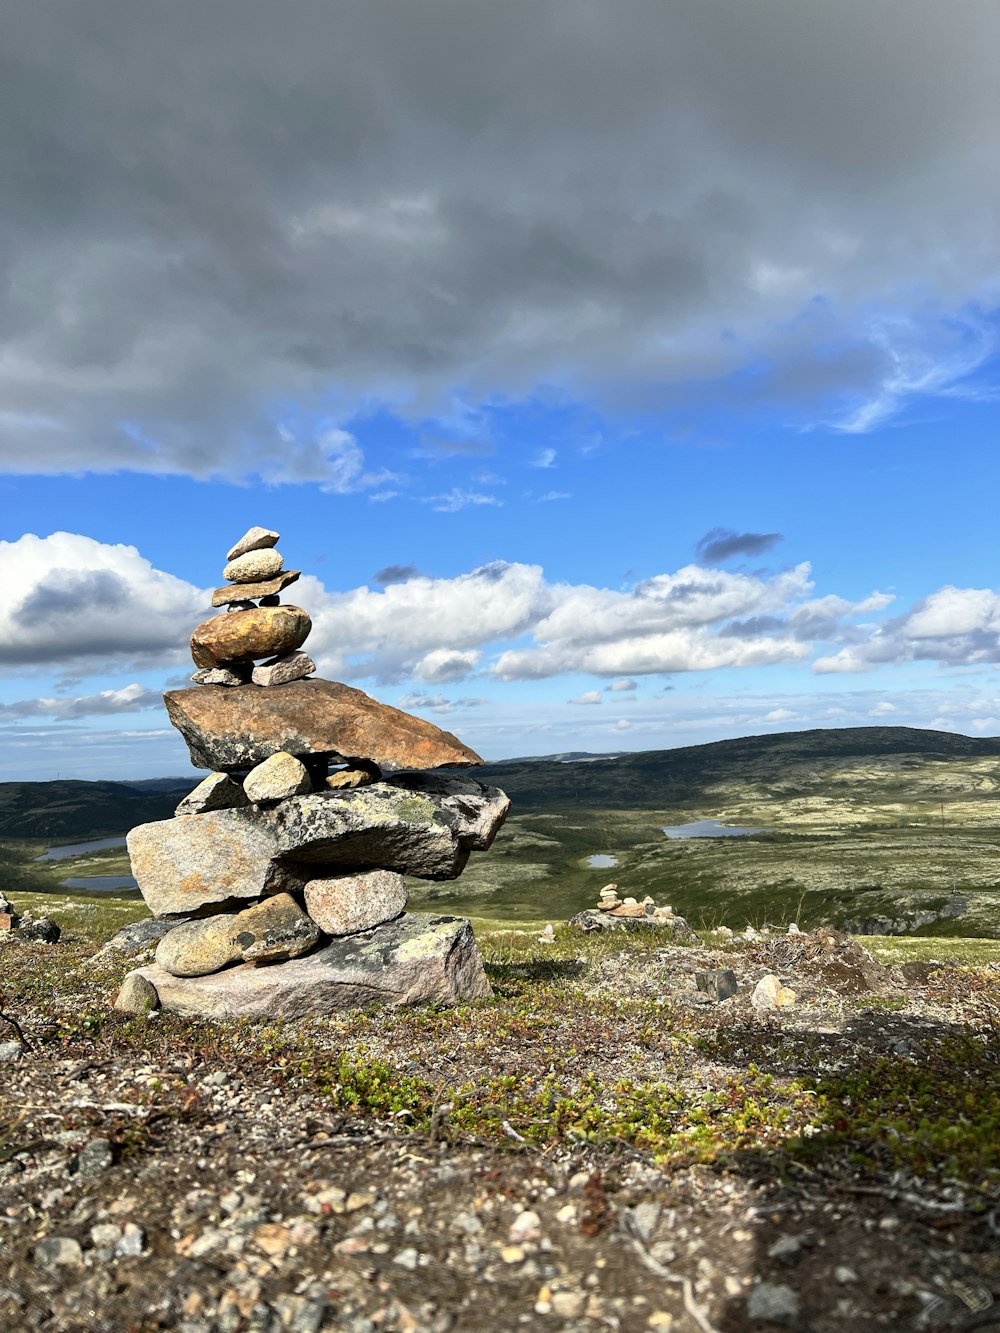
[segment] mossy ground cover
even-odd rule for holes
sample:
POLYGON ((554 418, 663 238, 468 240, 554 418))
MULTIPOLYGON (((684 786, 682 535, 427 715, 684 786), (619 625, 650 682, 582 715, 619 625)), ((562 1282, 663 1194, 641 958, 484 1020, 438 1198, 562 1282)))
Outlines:
MULTIPOLYGON (((461 1143, 488 1141, 543 1150, 576 1142, 610 1152, 624 1144, 666 1166, 700 1161, 721 1166, 764 1155, 776 1171, 821 1165, 839 1170, 901 1170, 958 1177, 982 1189, 1000 1165, 1000 974, 995 963, 935 971, 921 993, 917 1045, 900 1045, 899 1031, 912 997, 884 1006, 878 996, 850 1001, 838 1031, 815 1035, 808 1011, 782 1024, 762 1023, 744 1006, 690 1008, 667 981, 662 943, 652 936, 582 936, 561 927, 552 946, 521 930, 480 931, 480 940, 495 992, 492 999, 450 1009, 355 1012, 340 1018, 285 1025, 192 1022, 164 1013, 152 1019, 123 1016, 108 1001, 127 966, 122 960, 87 961, 109 930, 136 916, 135 903, 109 902, 51 909, 66 927, 60 946, 4 944, 3 1009, 17 1017, 37 1053, 70 1047, 91 1059, 127 1059, 140 1064, 180 1053, 235 1069, 253 1066, 261 1080, 317 1092, 331 1107, 461 1143)), ((952 951, 964 960, 1000 955, 1000 945, 983 940, 952 951)), ((719 959, 742 967, 733 947, 719 959)), ((923 956, 934 956, 939 941, 926 941, 923 956)))

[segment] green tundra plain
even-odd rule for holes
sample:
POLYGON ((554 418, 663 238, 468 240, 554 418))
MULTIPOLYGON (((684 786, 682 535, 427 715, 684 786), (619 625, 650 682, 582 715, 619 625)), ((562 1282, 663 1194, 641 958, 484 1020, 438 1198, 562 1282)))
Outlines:
MULTIPOLYGON (((410 881, 411 906, 512 925, 558 922, 595 903, 601 886, 614 881, 620 893, 671 905, 697 928, 858 923, 875 917, 899 923, 892 933, 1000 939, 1000 741, 902 728, 873 727, 802 732, 611 757, 529 759, 485 766, 475 777, 504 788, 512 798, 511 814, 489 853, 475 853, 460 880, 449 882, 410 881), (661 829, 699 820, 764 831, 736 837, 668 839, 661 829), (592 856, 615 858, 613 866, 591 867, 592 856)), ((62 889, 65 877, 129 875, 125 849, 112 848, 53 863, 35 860, 48 845, 123 832, 138 819, 166 818, 194 779, 134 785, 135 799, 96 788, 119 788, 127 784, 0 784, 0 888, 10 896, 42 892, 110 911, 109 895, 62 889)), ((114 897, 142 912, 138 897, 126 893, 114 897)))

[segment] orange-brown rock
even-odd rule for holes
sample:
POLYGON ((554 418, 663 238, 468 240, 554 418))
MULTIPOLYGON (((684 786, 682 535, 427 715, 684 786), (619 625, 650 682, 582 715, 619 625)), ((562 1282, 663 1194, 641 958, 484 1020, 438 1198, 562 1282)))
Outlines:
MULTIPOLYGON (((340 683, 319 679, 297 680, 271 689, 250 684, 233 688, 207 685, 167 692, 164 697, 170 721, 185 737, 194 766, 229 772, 249 767, 282 750, 297 756, 323 755, 370 760, 386 771, 481 765, 484 760, 452 734, 428 722, 377 701, 361 691, 340 683)), ((231 621, 257 612, 242 612, 218 618, 231 621)), ((287 607, 260 609, 282 611, 287 607)))
POLYGON ((217 607, 240 601, 253 601, 262 597, 275 595, 300 578, 300 570, 286 570, 272 578, 254 583, 231 584, 215 589, 212 596, 211 605, 217 607))
POLYGON ((300 647, 311 631, 311 620, 303 609, 291 604, 259 607, 218 615, 200 624, 192 634, 190 643, 193 660, 199 668, 210 668, 229 662, 244 662, 291 652, 300 647))

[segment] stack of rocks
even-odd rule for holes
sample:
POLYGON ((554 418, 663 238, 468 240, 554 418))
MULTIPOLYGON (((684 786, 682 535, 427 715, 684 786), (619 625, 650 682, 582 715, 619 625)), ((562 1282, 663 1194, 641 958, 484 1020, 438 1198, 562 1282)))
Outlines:
POLYGON ((166 693, 167 715, 185 738, 194 765, 213 770, 178 806, 173 819, 137 826, 127 837, 133 873, 153 917, 176 924, 159 940, 153 965, 132 972, 115 1003, 138 1010, 157 1004, 188 1015, 296 1017, 370 1003, 454 1002, 490 994, 469 921, 407 913, 406 875, 435 880, 457 878, 473 850, 488 849, 510 806, 504 793, 467 779, 428 772, 482 764, 481 758, 452 735, 346 685, 313 677, 315 665, 302 648, 312 626, 307 612, 278 598, 299 572, 284 570, 273 531, 253 527, 230 551, 226 585, 213 594, 213 605, 230 608, 195 628, 191 641, 196 686, 166 693))
POLYGON ((631 896, 619 897, 617 884, 611 883, 601 889, 597 908, 587 909, 570 919, 570 923, 587 932, 610 929, 622 929, 630 926, 663 927, 679 939, 695 939, 695 934, 685 919, 675 914, 670 906, 657 906, 653 898, 647 895, 641 902, 631 896))

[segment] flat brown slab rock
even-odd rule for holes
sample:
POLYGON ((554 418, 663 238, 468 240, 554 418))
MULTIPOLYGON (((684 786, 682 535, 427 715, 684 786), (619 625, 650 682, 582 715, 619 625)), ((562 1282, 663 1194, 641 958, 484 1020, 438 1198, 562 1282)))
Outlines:
MULTIPOLYGON (((170 721, 185 738, 195 767, 226 771, 249 768, 281 750, 296 755, 322 755, 370 759, 386 771, 482 765, 483 759, 453 735, 426 721, 379 702, 359 690, 337 682, 317 679, 293 681, 273 689, 248 684, 230 688, 208 685, 166 692, 164 698, 170 721)), ((220 619, 236 619, 248 611, 220 619)))
POLYGON ((252 583, 231 584, 215 589, 212 596, 211 605, 217 607, 247 600, 253 601, 262 597, 275 595, 300 578, 300 570, 287 570, 272 578, 252 583))
POLYGON ((133 972, 153 985, 162 1007, 189 1017, 235 1018, 243 1017, 292 1019, 327 1015, 372 1004, 411 1005, 430 1003, 454 1004, 487 997, 492 993, 469 921, 463 919, 412 914, 348 939, 336 940, 308 956, 269 966, 240 965, 205 977, 177 978, 155 964, 133 972))

